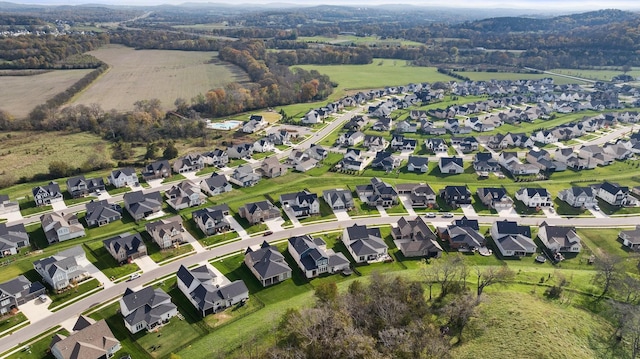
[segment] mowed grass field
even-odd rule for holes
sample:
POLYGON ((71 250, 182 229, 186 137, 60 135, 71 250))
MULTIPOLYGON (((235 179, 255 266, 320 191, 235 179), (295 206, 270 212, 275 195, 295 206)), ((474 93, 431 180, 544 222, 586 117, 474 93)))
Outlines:
POLYGON ((560 76, 556 76, 545 74, 514 73, 508 72, 484 72, 464 71, 456 72, 456 73, 469 78, 474 81, 504 80, 535 79, 541 79, 550 77, 554 79, 554 84, 574 84, 572 83, 584 84, 584 82, 560 76))
POLYGON ((73 167, 79 167, 92 156, 96 156, 104 161, 111 161, 110 155, 111 147, 109 143, 98 136, 88 133, 80 133, 70 134, 62 132, 9 132, 0 134, 0 179, 9 176, 16 180, 23 176, 30 177, 38 173, 48 173, 49 163, 54 160, 60 160, 64 161, 73 167))
POLYGON ((218 61, 218 52, 208 52, 156 50, 138 50, 118 45, 109 45, 88 53, 111 65, 110 70, 72 100, 72 104, 100 104, 104 110, 114 109, 122 111, 132 110, 136 101, 158 98, 165 109, 174 108, 174 101, 178 98, 183 98, 188 101, 196 95, 205 93, 211 89, 221 87, 231 82, 241 82, 248 81, 248 77, 244 71, 236 66, 218 61))
POLYGON ((332 81, 338 83, 338 87, 332 96, 341 97, 347 90, 352 90, 382 88, 386 86, 393 86, 406 85, 410 83, 426 82, 449 81, 454 78, 438 73, 436 67, 418 67, 407 65, 407 61, 403 60, 385 59, 374 59, 371 64, 361 65, 307 65, 295 66, 308 70, 316 70, 323 74, 328 75, 332 81))
MULTIPOLYGON (((624 73, 620 70, 601 70, 579 69, 551 69, 550 72, 553 72, 566 75, 581 77, 593 80, 598 80, 609 81, 616 76, 624 73)), ((634 68, 626 74, 636 78, 640 77, 640 68, 634 68)))
POLYGON ((30 76, 0 76, 0 109, 7 112, 17 118, 21 118, 26 117, 35 106, 42 104, 53 97, 57 94, 64 91, 84 76, 93 70, 88 69, 86 70, 57 70, 30 76))

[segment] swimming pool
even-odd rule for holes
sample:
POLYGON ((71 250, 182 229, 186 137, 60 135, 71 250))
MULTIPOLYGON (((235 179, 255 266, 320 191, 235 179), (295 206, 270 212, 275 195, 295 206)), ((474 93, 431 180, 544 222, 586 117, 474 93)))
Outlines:
POLYGON ((228 121, 220 122, 207 122, 207 128, 212 129, 220 130, 224 130, 226 131, 234 129, 242 125, 243 121, 230 120, 226 120, 228 121))

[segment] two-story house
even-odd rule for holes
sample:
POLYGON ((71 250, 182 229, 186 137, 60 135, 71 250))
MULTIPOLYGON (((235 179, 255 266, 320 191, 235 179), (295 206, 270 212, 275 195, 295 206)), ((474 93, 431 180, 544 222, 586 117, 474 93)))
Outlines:
POLYGON ((570 188, 562 190, 558 192, 558 198, 564 201, 571 206, 575 208, 583 208, 592 207, 597 205, 597 201, 595 197, 595 193, 591 187, 578 187, 574 186, 570 188))
POLYGON ((349 268, 350 263, 342 253, 336 253, 332 250, 327 250, 326 246, 326 242, 319 237, 314 238, 309 235, 298 236, 290 237, 288 241, 288 251, 304 274, 306 278, 310 279, 326 273, 332 274, 343 270, 349 268))
POLYGON ((246 164, 236 168, 233 172, 229 179, 229 181, 241 187, 250 187, 255 185, 261 180, 261 175, 255 173, 253 168, 250 164, 246 164))
POLYGON ((211 176, 205 179, 200 182, 200 187, 207 195, 212 196, 218 195, 232 190, 232 185, 228 180, 225 174, 213 173, 211 176))
POLYGON ((516 193, 515 198, 523 202, 526 206, 531 208, 544 207, 550 207, 553 205, 552 201, 551 196, 547 190, 543 188, 520 188, 516 193))
POLYGON ((355 224, 352 226, 344 229, 342 235, 342 241, 354 259, 356 263, 365 263, 380 261, 388 257, 387 251, 388 247, 381 236, 379 228, 368 228, 364 225, 359 225, 355 224))
POLYGON ((30 243, 30 238, 23 224, 21 223, 10 225, 5 224, 7 223, 0 223, 0 258, 3 257, 17 254, 19 249, 28 246, 30 243))
POLYGON ((20 275, 17 277, 4 283, 0 283, 0 315, 4 315, 16 308, 37 297, 46 293, 45 287, 39 282, 30 282, 24 275, 20 275))
POLYGON ((63 195, 58 184, 54 182, 51 182, 47 185, 34 187, 32 190, 32 193, 36 206, 40 206, 51 205, 52 203, 61 202, 63 201, 63 195))
POLYGON ((405 217, 401 217, 397 223, 396 227, 392 228, 392 236, 396 245, 405 257, 439 257, 443 250, 438 242, 435 234, 427 224, 422 217, 419 216, 414 219, 408 221, 405 217))
POLYGON ((136 259, 147 255, 147 248, 140 234, 139 233, 131 234, 126 232, 102 241, 105 248, 118 263, 129 263, 136 259))
POLYGON ((208 236, 227 231, 231 229, 230 223, 226 219, 230 212, 229 208, 227 204, 223 204, 205 208, 193 212, 192 217, 195 222, 203 233, 208 236))
POLYGON ((87 261, 85 253, 80 245, 68 249, 57 253, 51 256, 40 259, 33 262, 34 268, 40 275, 46 283, 47 283, 57 292, 65 289, 71 285, 75 285, 80 282, 90 277, 89 273, 82 265, 87 261))
POLYGON ((85 232, 84 228, 78 219, 75 213, 53 212, 42 215, 40 218, 41 224, 46 238, 49 243, 60 242, 80 237, 85 236, 85 232))
POLYGON ((328 190, 323 190, 323 197, 326 203, 334 210, 350 210, 354 208, 354 202, 352 194, 350 190, 340 189, 332 189, 328 190))
POLYGON ((290 210, 294 216, 300 218, 320 214, 320 203, 317 194, 305 190, 294 193, 281 194, 279 201, 285 210, 290 210))
POLYGON ((280 210, 276 207, 268 200, 263 201, 247 203, 243 206, 239 208, 238 212, 241 218, 245 218, 249 223, 254 224, 262 222, 266 220, 280 218, 281 216, 280 210))
POLYGON ((483 204, 484 205, 490 208, 492 208, 498 211, 512 209, 514 203, 512 199, 508 196, 507 192, 504 188, 500 187, 479 187, 477 190, 477 194, 483 204))
POLYGON ((182 223, 182 218, 178 215, 173 217, 167 218, 152 222, 146 224, 145 228, 151 237, 158 245, 162 249, 166 249, 180 244, 184 242, 183 234, 184 230, 182 223))
POLYGON ((204 203, 205 197, 200 190, 200 186, 193 182, 188 180, 185 180, 178 184, 173 186, 164 193, 167 199, 167 203, 176 210, 180 210, 186 208, 198 206, 204 203))
POLYGON ((107 178, 107 182, 116 188, 120 188, 128 186, 139 186, 138 176, 134 168, 130 167, 125 168, 117 169, 112 171, 107 178))
POLYGON ((173 173, 182 173, 198 171, 204 168, 205 165, 203 156, 199 154, 188 154, 175 160, 172 166, 173 173))
POLYGON ((356 191, 359 197, 370 206, 375 207, 379 205, 383 207, 392 207, 398 203, 398 195, 395 189, 390 185, 375 177, 371 179, 371 183, 367 185, 362 185, 356 186, 356 191))
POLYGON ((73 198, 77 198, 85 196, 91 193, 97 192, 105 190, 105 184, 103 179, 101 178, 85 179, 85 177, 81 175, 82 176, 78 176, 70 178, 66 181, 68 194, 69 193, 73 198))
POLYGON ((144 170, 142 172, 142 176, 146 183, 147 182, 157 179, 167 178, 171 176, 172 172, 172 168, 167 160, 160 160, 151 163, 145 166, 144 170))
POLYGON ((137 333, 145 329, 149 331, 170 321, 170 319, 178 314, 177 307, 171 301, 171 297, 161 289, 148 286, 137 291, 127 288, 119 301, 120 311, 124 321, 124 326, 133 334, 137 333))
POLYGON ((464 186, 447 186, 440 191, 440 197, 450 206, 454 208, 458 208, 461 204, 471 204, 471 199, 472 195, 470 191, 466 185, 464 186))

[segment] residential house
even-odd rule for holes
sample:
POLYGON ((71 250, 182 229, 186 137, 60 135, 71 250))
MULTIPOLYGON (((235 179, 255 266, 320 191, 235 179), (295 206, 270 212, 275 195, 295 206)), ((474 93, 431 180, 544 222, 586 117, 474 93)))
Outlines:
POLYGON ((205 165, 203 156, 199 154, 188 154, 175 160, 173 164, 172 169, 174 173, 179 173, 194 172, 203 169, 205 165))
POLYGON ((479 187, 477 190, 477 194, 483 204, 488 207, 497 210, 497 211, 506 210, 513 208, 513 200, 508 196, 507 191, 503 188, 495 188, 479 187))
POLYGON ((408 151, 412 152, 416 149, 418 142, 416 139, 406 138, 401 135, 394 135, 391 142, 391 146, 394 151, 408 151))
POLYGON ((251 115, 250 120, 244 123, 242 128, 242 132, 247 133, 254 133, 259 131, 263 129, 268 126, 269 123, 260 115, 251 115))
POLYGON ((623 243, 623 245, 631 249, 636 250, 640 249, 640 225, 636 225, 636 228, 632 230, 628 230, 620 231, 619 236, 623 243))
POLYGON ((112 171, 107 178, 107 182, 116 188, 120 188, 128 186, 132 186, 136 187, 139 186, 138 176, 137 175, 134 168, 130 167, 118 169, 112 171))
POLYGON ((291 277, 292 271, 286 262, 283 256, 275 246, 269 245, 265 240, 258 250, 254 250, 248 247, 245 253, 244 263, 259 281, 263 287, 279 283, 291 277))
POLYGON ((291 143, 291 136, 292 138, 291 132, 287 131, 287 129, 281 129, 274 132, 269 133, 267 137, 270 141, 276 145, 290 145, 291 143))
POLYGON ((170 321, 170 319, 178 314, 176 305, 171 302, 171 297, 161 289, 148 286, 137 291, 127 288, 119 302, 120 308, 120 312, 124 320, 124 326, 133 334, 137 333, 145 329, 149 331, 170 321))
POLYGON ((598 186, 594 186, 595 193, 596 197, 604 201, 613 206, 628 206, 636 204, 636 199, 629 192, 629 188, 625 186, 620 186, 619 184, 606 181, 598 186))
POLYGON ((584 145, 580 147, 578 155, 581 158, 588 159, 596 163, 597 165, 604 166, 610 165, 614 160, 612 156, 604 152, 603 148, 596 145, 584 145))
POLYGON ((435 153, 439 153, 446 152, 448 151, 448 147, 444 139, 438 138, 430 138, 426 140, 425 141, 425 147, 431 151, 435 153))
POLYGON ((231 225, 225 218, 231 213, 227 204, 222 204, 216 206, 204 208, 193 212, 192 217, 194 221, 205 235, 210 236, 218 233, 225 232, 231 229, 231 225))
POLYGON ((522 163, 518 157, 517 152, 507 152, 505 151, 500 153, 498 161, 506 170, 514 176, 523 175, 536 175, 540 172, 540 168, 533 164, 526 163, 522 163))
POLYGON ((542 149, 538 150, 531 150, 527 153, 526 158, 529 163, 534 165, 538 167, 541 171, 548 172, 555 172, 562 171, 566 170, 567 165, 563 162, 557 161, 552 160, 551 156, 548 151, 542 149))
POLYGON ((32 190, 32 193, 36 206, 40 206, 51 205, 52 203, 61 202, 63 201, 63 196, 61 192, 58 184, 54 182, 51 182, 47 185, 34 187, 32 190))
POLYGON ((201 193, 199 185, 189 180, 185 180, 178 184, 173 186, 165 192, 168 204, 177 211, 186 208, 198 206, 204 203, 206 197, 201 193))
POLYGON ((0 258, 17 254, 19 249, 28 246, 30 243, 30 238, 23 224, 21 223, 10 225, 5 224, 7 223, 0 223, 0 258))
POLYGON ((371 128, 372 130, 377 131, 390 131, 392 127, 393 123, 393 121, 390 117, 386 117, 389 115, 384 113, 384 117, 379 117, 378 119, 371 128))
POLYGON ((124 263, 126 262, 131 263, 133 260, 147 255, 147 248, 140 234, 138 233, 131 234, 126 232, 102 241, 105 248, 118 263, 124 263))
POLYGON ((531 232, 529 226, 520 226, 514 221, 505 220, 499 221, 495 221, 492 226, 491 231, 491 235, 496 245, 502 256, 506 257, 519 256, 523 256, 535 253, 537 248, 531 237, 531 232))
POLYGON ((253 143, 253 152, 256 153, 256 152, 260 153, 273 152, 275 149, 275 144, 268 138, 262 138, 253 143))
POLYGON ((409 116, 412 120, 419 120, 428 118, 427 113, 427 111, 421 110, 411 110, 409 116))
POLYGON ((351 131, 361 131, 366 123, 365 119, 361 116, 356 116, 352 118, 342 127, 345 129, 351 131))
POLYGON ((531 139, 535 142, 543 144, 549 144, 553 143, 558 142, 558 139, 551 130, 540 130, 535 132, 531 135, 531 139))
POLYGON ((424 134, 430 135, 441 136, 446 134, 446 129, 443 127, 436 127, 433 125, 423 123, 421 129, 424 134))
POLYGON ((350 190, 340 189, 332 189, 328 190, 323 190, 323 197, 326 203, 334 210, 350 210, 354 208, 354 201, 350 190))
POLYGON ((85 236, 85 232, 84 228, 78 219, 75 213, 53 212, 42 215, 40 218, 41 224, 46 238, 49 243, 60 242, 80 237, 85 236))
POLYGON ((247 203, 243 206, 239 208, 238 212, 241 218, 245 218, 250 224, 254 224, 258 223, 263 222, 270 219, 281 218, 281 214, 279 209, 273 205, 270 201, 266 200, 263 201, 247 203))
POLYGON ((322 123, 323 119, 323 118, 317 110, 312 110, 305 114, 305 116, 301 119, 301 123, 306 124, 315 124, 322 123))
POLYGON ((358 263, 368 263, 382 260, 388 257, 387 250, 388 248, 381 236, 379 228, 368 228, 364 225, 353 224, 353 226, 345 228, 342 235, 342 241, 357 264, 358 263))
POLYGON ((305 190, 294 193, 282 194, 279 199, 283 208, 288 209, 298 218, 311 216, 312 215, 320 214, 320 203, 317 194, 305 190))
POLYGON ((9 196, 0 194, 0 214, 3 214, 13 212, 19 212, 19 203, 16 201, 10 201, 9 196))
POLYGON ((463 204, 471 204, 471 199, 472 195, 467 186, 447 186, 442 190, 440 192, 440 196, 450 207, 456 208, 463 204))
POLYGON ((371 207, 375 207, 379 205, 383 207, 390 207, 396 205, 398 202, 398 195, 395 189, 390 185, 375 177, 371 179, 371 183, 367 185, 362 185, 356 186, 356 192, 361 199, 371 207))
POLYGON ((438 228, 438 235, 444 240, 448 241, 451 249, 455 249, 461 251, 474 251, 486 245, 485 237, 479 232, 478 220, 470 220, 464 217, 461 220, 456 220, 449 226, 442 228, 438 228))
POLYGON ((125 208, 133 218, 133 219, 137 221, 156 213, 160 212, 162 209, 162 197, 159 191, 145 193, 138 191, 125 193, 123 197, 125 208))
POLYGON ((405 257, 440 257, 443 250, 436 238, 435 234, 423 219, 419 216, 412 220, 407 220, 404 216, 397 222, 397 226, 392 228, 392 236, 396 245, 405 257))
POLYGON ((546 189, 542 188, 531 188, 522 188, 517 191, 515 197, 519 200, 523 202, 525 206, 532 208, 545 207, 550 207, 553 205, 550 193, 546 189))
POLYGON ((77 320, 73 328, 74 330, 70 335, 66 336, 58 333, 53 335, 52 340, 49 346, 51 354, 55 359, 104 359, 113 357, 117 352, 121 350, 121 344, 111 330, 104 319, 97 321, 85 316, 81 315, 77 320))
POLYGON ((289 156, 289 162, 293 167, 297 171, 301 172, 305 172, 309 170, 318 166, 318 161, 310 156, 307 151, 292 150, 289 156))
POLYGON ((389 144, 389 142, 381 136, 367 135, 365 135, 363 142, 363 146, 367 148, 369 151, 376 152, 383 151, 389 144))
POLYGON ((322 147, 322 146, 315 144, 311 144, 309 148, 308 149, 304 151, 309 157, 318 161, 321 161, 327 158, 329 151, 322 147))
POLYGON ((92 201, 85 204, 86 211, 85 220, 89 227, 98 226, 102 226, 112 222, 120 220, 122 217, 122 209, 120 205, 116 203, 110 203, 106 200, 92 201))
POLYGON ((83 175, 70 178, 66 181, 68 194, 69 193, 73 198, 77 198, 85 196, 91 193, 97 192, 105 190, 105 184, 103 178, 85 179, 83 175))
POLYGON ((401 121, 396 124, 396 131, 399 133, 416 133, 418 129, 418 127, 417 123, 411 122, 407 120, 403 120, 405 121, 401 121))
POLYGON ((161 249, 167 249, 178 245, 181 243, 185 242, 183 235, 184 229, 182 222, 182 219, 179 215, 163 219, 145 224, 145 228, 148 233, 161 249))
POLYGON ((253 152, 253 144, 249 143, 241 143, 243 144, 238 144, 231 146, 227 148, 227 154, 229 159, 246 159, 251 158, 253 152))
POLYGON ((493 158, 491 152, 480 152, 475 154, 473 165, 474 170, 480 172, 486 172, 488 176, 488 172, 496 172, 500 170, 500 166, 498 161, 493 158))
POLYGON ((451 137, 451 144, 456 146, 464 153, 468 153, 473 151, 477 151, 479 147, 479 143, 475 137, 470 136, 468 137, 451 137))
POLYGON ((428 184, 420 183, 408 183, 406 184, 400 184, 396 185, 397 192, 400 194, 408 195, 411 202, 412 208, 430 208, 437 207, 437 203, 436 194, 432 188, 428 184))
POLYGON ((232 185, 227 179, 226 175, 222 174, 214 173, 211 176, 205 179, 200 182, 200 187, 207 195, 212 196, 218 195, 232 190, 232 185))
POLYGON ((229 181, 241 187, 251 187, 257 184, 261 180, 261 175, 255 173, 253 168, 250 164, 246 164, 236 168, 233 172, 229 179, 229 181))
POLYGON ((539 228, 538 237, 545 246, 553 253, 578 253, 582 250, 581 239, 573 227, 552 226, 543 221, 539 228))
POLYGON ((442 174, 460 174, 464 172, 463 159, 459 157, 439 157, 439 169, 442 174))
POLYGON ((249 292, 243 280, 237 280, 224 285, 217 276, 207 265, 203 265, 190 270, 181 264, 176 274, 177 280, 177 286, 200 314, 204 317, 207 315, 219 312, 236 304, 246 302, 249 298, 249 292))
POLYGON ((69 285, 78 283, 90 277, 90 275, 83 265, 87 261, 85 253, 79 245, 57 253, 51 256, 40 259, 33 262, 34 268, 40 275, 46 283, 50 285, 56 292, 66 289, 69 285))
POLYGON ((342 160, 338 163, 336 167, 341 169, 355 171, 362 171, 366 165, 366 158, 362 155, 360 150, 356 149, 348 148, 342 160))
POLYGON ((6 314, 38 296, 45 294, 46 290, 44 286, 39 282, 31 282, 23 275, 19 275, 18 277, 0 284, 0 315, 4 316, 6 314))
POLYGON ((394 156, 389 152, 383 151, 379 151, 381 152, 377 152, 374 158, 371 163, 371 167, 381 169, 387 172, 389 172, 400 166, 401 158, 394 156))
POLYGON ((314 238, 309 235, 290 237, 288 243, 288 251, 294 260, 305 275, 306 278, 310 279, 326 273, 332 274, 349 268, 350 264, 349 260, 340 252, 336 253, 332 250, 326 248, 326 243, 322 238, 318 237, 314 238))
POLYGON ((212 151, 206 152, 202 154, 205 165, 214 166, 220 168, 225 167, 229 161, 229 157, 227 151, 222 149, 217 148, 212 151))
POLYGON ((621 142, 617 143, 605 143, 602 148, 604 153, 612 157, 617 160, 625 160, 630 158, 633 156, 633 152, 628 148, 621 142))
POLYGON ((337 145, 348 146, 346 147, 355 146, 364 141, 364 133, 363 133, 359 131, 351 131, 341 134, 337 141, 337 145))
POLYGON ((287 170, 287 167, 280 163, 276 156, 268 156, 262 161, 260 169, 261 173, 266 177, 271 178, 279 177, 286 174, 287 170))
POLYGON ((426 157, 414 156, 410 155, 408 158, 407 166, 407 170, 411 172, 415 172, 426 173, 429 171, 428 162, 428 158, 426 157))
POLYGON ((574 208, 591 207, 597 205, 597 201, 595 197, 595 193, 591 187, 578 187, 574 186, 570 188, 562 190, 558 192, 558 198, 564 201, 574 208))
POLYGON ((142 173, 142 176, 146 183, 147 182, 157 179, 167 178, 171 176, 172 172, 172 168, 167 160, 159 160, 146 165, 142 173))

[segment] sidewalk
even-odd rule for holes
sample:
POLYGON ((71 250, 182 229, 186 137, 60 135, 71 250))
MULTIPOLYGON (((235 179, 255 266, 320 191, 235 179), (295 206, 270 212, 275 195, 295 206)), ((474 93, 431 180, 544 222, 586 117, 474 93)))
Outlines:
POLYGON ((386 211, 384 207, 380 205, 376 206, 376 207, 379 212, 382 218, 383 217, 387 217, 389 216, 386 211))

